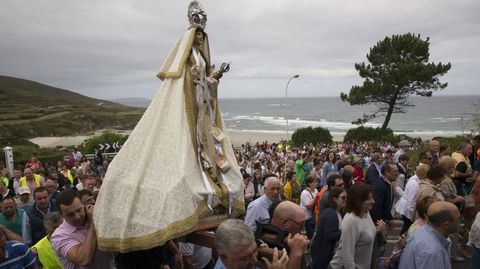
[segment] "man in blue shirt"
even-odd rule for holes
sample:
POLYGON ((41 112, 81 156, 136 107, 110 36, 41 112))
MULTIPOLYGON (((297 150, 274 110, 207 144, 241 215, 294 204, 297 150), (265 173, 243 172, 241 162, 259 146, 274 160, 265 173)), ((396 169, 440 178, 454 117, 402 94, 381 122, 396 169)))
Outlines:
POLYGON ((0 229, 0 269, 20 268, 35 269, 39 268, 36 264, 36 259, 33 255, 29 248, 24 244, 20 242, 16 241, 7 241, 5 233, 0 229))
POLYGON ((249 204, 246 213, 245 222, 254 232, 256 229, 256 222, 267 224, 270 220, 270 216, 268 212, 270 205, 274 202, 279 200, 279 197, 281 186, 280 180, 277 178, 272 176, 265 180, 265 194, 260 197, 249 204))
POLYGON ((450 252, 450 248, 451 242, 447 239, 449 234, 458 232, 460 225, 460 214, 456 206, 450 202, 438 201, 429 206, 427 213, 429 223, 418 229, 409 239, 401 256, 399 266, 400 269, 451 269, 450 252))

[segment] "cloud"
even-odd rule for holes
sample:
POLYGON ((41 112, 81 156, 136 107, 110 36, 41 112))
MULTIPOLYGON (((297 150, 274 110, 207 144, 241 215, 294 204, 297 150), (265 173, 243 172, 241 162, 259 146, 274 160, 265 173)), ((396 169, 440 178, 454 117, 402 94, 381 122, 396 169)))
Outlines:
MULTIPOLYGON (((365 61, 369 48, 388 35, 412 32, 430 38, 430 62, 452 62, 452 70, 440 80, 449 82, 449 86, 442 94, 478 94, 477 86, 480 82, 478 75, 480 52, 480 19, 476 13, 480 8, 480 2, 473 0, 449 1, 445 0, 405 1, 381 0, 269 1, 204 0, 202 3, 208 15, 207 31, 211 42, 212 59, 215 63, 232 62, 231 70, 222 80, 220 94, 222 98, 283 96, 286 82, 294 74, 299 74, 300 78, 291 83, 291 96, 335 96, 362 82, 354 68, 354 62, 365 61)), ((186 12, 188 1, 121 0, 87 1, 80 2, 44 0, 3 0, 0 12, 0 74, 24 78, 75 91, 89 96, 108 99, 127 97, 153 97, 161 83, 154 75, 176 40, 188 27, 186 12)))

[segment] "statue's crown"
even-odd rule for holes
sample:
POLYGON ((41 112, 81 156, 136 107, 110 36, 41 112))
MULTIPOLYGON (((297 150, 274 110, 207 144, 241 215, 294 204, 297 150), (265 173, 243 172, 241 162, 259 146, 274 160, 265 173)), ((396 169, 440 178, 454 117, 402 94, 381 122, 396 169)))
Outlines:
POLYGON ((204 10, 199 1, 195 0, 189 3, 187 15, 189 20, 190 26, 191 27, 198 27, 204 29, 205 29, 207 20, 207 16, 204 10))

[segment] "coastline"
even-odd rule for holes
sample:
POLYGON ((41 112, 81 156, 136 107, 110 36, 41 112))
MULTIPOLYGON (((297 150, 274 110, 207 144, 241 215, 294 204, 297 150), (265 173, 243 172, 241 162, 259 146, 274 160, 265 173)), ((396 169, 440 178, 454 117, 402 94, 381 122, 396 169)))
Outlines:
MULTIPOLYGON (((268 131, 236 130, 229 129, 227 132, 231 139, 233 145, 238 146, 248 141, 250 144, 258 142, 268 141, 269 143, 276 142, 287 138, 286 131, 268 131)), ((417 132, 413 133, 403 132, 393 132, 397 135, 401 134, 405 134, 411 137, 416 138, 420 138, 424 141, 433 139, 435 137, 451 137, 463 134, 460 132, 456 133, 440 131, 434 132, 417 132)), ((346 132, 330 132, 332 136, 333 142, 342 142, 346 132)), ((289 139, 291 139, 292 132, 289 132, 289 139)))
MULTIPOLYGON (((238 147, 248 141, 251 145, 257 142, 262 142, 267 141, 270 143, 274 142, 275 143, 286 139, 287 135, 285 131, 270 131, 248 130, 241 130, 227 129, 226 132, 230 138, 233 145, 238 147)), ((86 140, 94 136, 100 135, 105 131, 109 131, 124 135, 129 135, 132 130, 99 130, 91 134, 73 136, 59 137, 36 137, 28 140, 38 145, 42 148, 49 148, 73 146, 77 146, 81 144, 86 140)), ((408 135, 415 138, 419 137, 423 140, 429 140, 438 136, 449 137, 457 135, 455 134, 440 131, 436 132, 428 132, 406 133, 408 135)), ((337 132, 331 132, 334 142, 342 142, 345 133, 337 132)), ((289 139, 291 139, 292 132, 289 132, 289 139)))

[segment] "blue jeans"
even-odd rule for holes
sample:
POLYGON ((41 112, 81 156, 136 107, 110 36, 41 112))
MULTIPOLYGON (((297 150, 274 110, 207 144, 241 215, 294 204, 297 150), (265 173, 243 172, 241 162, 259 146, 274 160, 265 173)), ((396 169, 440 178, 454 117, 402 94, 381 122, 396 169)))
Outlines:
POLYGON ((471 251, 472 256, 469 267, 467 268, 472 269, 476 269, 480 268, 480 249, 479 249, 474 246, 471 247, 472 251, 472 253, 471 251))

